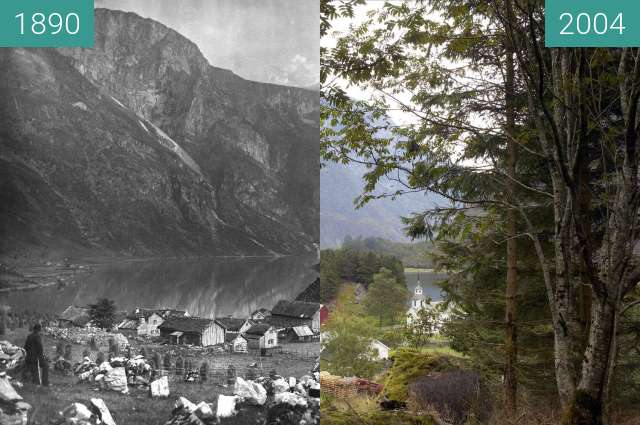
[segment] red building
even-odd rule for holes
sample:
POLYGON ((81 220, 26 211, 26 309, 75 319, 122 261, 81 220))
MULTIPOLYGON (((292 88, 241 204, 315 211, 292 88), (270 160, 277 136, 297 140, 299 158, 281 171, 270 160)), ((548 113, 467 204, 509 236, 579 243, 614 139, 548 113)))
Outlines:
POLYGON ((329 310, 325 305, 321 305, 320 308, 320 323, 321 325, 325 324, 329 317, 329 310))

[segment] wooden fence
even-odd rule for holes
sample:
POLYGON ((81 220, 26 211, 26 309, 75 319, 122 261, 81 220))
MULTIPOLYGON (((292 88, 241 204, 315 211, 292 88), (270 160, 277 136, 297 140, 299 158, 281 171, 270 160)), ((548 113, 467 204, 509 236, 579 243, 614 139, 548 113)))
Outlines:
POLYGON ((227 368, 209 368, 204 375, 197 367, 189 370, 177 368, 169 368, 163 367, 155 372, 161 376, 167 376, 170 382, 184 382, 190 372, 196 377, 196 381, 224 385, 233 384, 237 376, 247 379, 256 379, 257 377, 265 375, 265 370, 259 366, 254 368, 247 367, 231 369, 227 368), (203 380, 203 375, 206 379, 203 380))

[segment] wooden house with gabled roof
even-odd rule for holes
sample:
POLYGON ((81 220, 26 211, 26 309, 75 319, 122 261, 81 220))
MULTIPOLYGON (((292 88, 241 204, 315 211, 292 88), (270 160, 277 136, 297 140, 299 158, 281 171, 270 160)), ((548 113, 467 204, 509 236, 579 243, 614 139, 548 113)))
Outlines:
POLYGON ((268 320, 270 324, 277 328, 290 328, 296 326, 308 325, 314 332, 318 332, 320 328, 320 304, 300 301, 292 301, 280 300, 273 308, 271 312, 271 316, 268 320))
POLYGON ((212 319, 197 318, 189 317, 176 317, 165 320, 159 327, 161 336, 170 343, 180 345, 186 344, 206 347, 224 343, 224 329, 212 319))

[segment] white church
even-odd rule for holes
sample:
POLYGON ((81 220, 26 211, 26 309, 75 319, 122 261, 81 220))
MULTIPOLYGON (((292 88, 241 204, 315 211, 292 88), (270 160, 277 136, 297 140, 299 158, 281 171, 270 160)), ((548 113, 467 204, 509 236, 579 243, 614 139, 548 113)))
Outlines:
MULTIPOLYGON (((411 324, 417 316, 419 311, 424 308, 428 308, 430 309, 435 308, 443 301, 432 301, 426 297, 423 292, 423 288, 420 281, 420 277, 418 274, 417 284, 414 291, 411 301, 411 305, 407 312, 407 324, 411 324)), ((448 319, 449 311, 439 312, 439 322, 441 322, 448 319)))
POLYGON ((425 298, 421 284, 419 275, 418 277, 417 284, 414 291, 411 301, 411 305, 407 313, 407 323, 410 324, 417 315, 420 310, 430 304, 425 298))

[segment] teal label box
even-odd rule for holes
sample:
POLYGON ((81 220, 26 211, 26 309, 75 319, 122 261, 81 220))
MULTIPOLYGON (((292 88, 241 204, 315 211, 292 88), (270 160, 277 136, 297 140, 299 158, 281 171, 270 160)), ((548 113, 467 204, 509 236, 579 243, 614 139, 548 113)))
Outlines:
POLYGON ((94 0, 0 0, 0 47, 94 47, 94 0))
POLYGON ((640 0, 545 0, 545 47, 640 47, 640 0))

